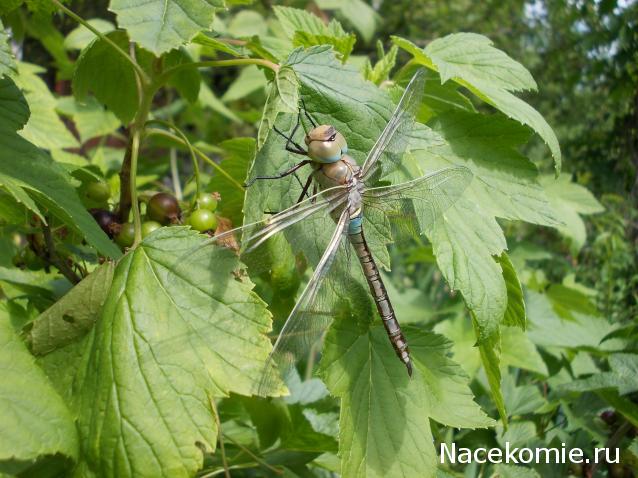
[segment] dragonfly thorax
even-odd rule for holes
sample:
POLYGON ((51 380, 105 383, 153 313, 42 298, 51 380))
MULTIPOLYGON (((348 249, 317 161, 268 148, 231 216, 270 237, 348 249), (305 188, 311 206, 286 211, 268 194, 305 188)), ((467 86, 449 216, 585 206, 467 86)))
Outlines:
POLYGON ((359 168, 354 159, 344 153, 337 161, 329 163, 323 163, 317 166, 314 176, 321 189, 328 189, 336 186, 340 186, 353 183, 357 179, 357 175, 359 168))
POLYGON ((319 125, 310 130, 305 137, 305 142, 308 148, 308 157, 312 160, 319 163, 332 163, 340 160, 341 158, 348 150, 346 141, 343 135, 336 130, 333 125, 319 125))

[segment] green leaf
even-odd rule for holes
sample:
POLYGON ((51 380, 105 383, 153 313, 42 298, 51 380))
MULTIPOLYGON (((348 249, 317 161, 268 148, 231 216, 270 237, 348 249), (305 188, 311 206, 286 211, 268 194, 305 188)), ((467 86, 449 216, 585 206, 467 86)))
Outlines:
MULTIPOLYGON (((77 61, 72 83, 74 95, 79 101, 83 101, 88 93, 92 92, 99 101, 107 106, 124 124, 128 124, 134 116, 137 110, 139 102, 135 73, 130 63, 114 50, 112 46, 100 39, 96 39, 82 51, 77 61)), ((125 32, 118 31, 107 34, 108 38, 125 51, 129 50, 129 41, 125 32)))
POLYGON ((229 34, 236 38, 245 38, 255 35, 260 37, 266 35, 268 30, 268 26, 263 16, 258 12, 251 10, 242 10, 232 17, 227 30, 229 34))
MULTIPOLYGON (((96 35, 81 24, 79 26, 72 30, 66 37, 64 41, 64 47, 69 50, 81 50, 88 46, 92 41, 96 39, 96 35)), ((115 30, 115 25, 109 21, 101 18, 88 19, 86 22, 101 33, 105 34, 115 30)))
POLYGON ((257 136, 257 148, 260 149, 264 144, 269 133, 273 128, 279 113, 284 112, 295 114, 299 112, 299 83, 294 71, 291 67, 283 65, 277 72, 274 80, 271 82, 269 90, 257 136))
POLYGON ((209 400, 232 393, 248 395, 258 383, 271 346, 267 336, 271 323, 264 304, 252 290, 253 285, 244 278, 240 280, 233 273, 240 267, 236 255, 223 247, 209 247, 201 260, 185 269, 178 268, 185 255, 206 242, 206 237, 184 228, 173 227, 157 229, 118 263, 101 317, 90 335, 91 351, 77 378, 79 423, 86 461, 96 475, 111 474, 121 476, 157 477, 192 476, 203 464, 203 455, 200 446, 210 451, 216 446, 217 428, 209 400), (117 454, 113 454, 113 440, 119 443, 117 454))
POLYGON ((432 243, 437 262, 450 287, 461 292, 469 309, 474 313, 478 328, 477 336, 481 342, 497 332, 507 308, 508 301, 507 290, 501 267, 492 257, 501 255, 506 246, 503 234, 495 219, 485 214, 480 205, 462 198, 443 214, 426 234, 432 243))
POLYGON ((0 23, 0 79, 5 75, 12 73, 17 73, 17 69, 14 57, 9 44, 9 39, 1 20, 0 23))
POLYGON ((398 47, 394 44, 388 53, 383 55, 375 64, 373 68, 368 61, 367 68, 364 72, 364 76, 367 80, 379 85, 383 82, 388 80, 390 74, 396 63, 396 59, 398 51, 398 47))
POLYGON ((215 51, 220 51, 236 57, 240 57, 245 56, 245 51, 240 47, 235 46, 215 38, 214 34, 206 32, 200 32, 193 38, 192 43, 200 45, 215 51))
MULTIPOLYGON (((171 75, 168 84, 176 88, 180 95, 193 104, 198 98, 201 81, 201 76, 197 68, 193 67, 191 68, 184 68, 171 75)), ((192 63, 192 59, 184 49, 176 49, 167 54, 164 58, 164 65, 165 69, 184 64, 192 63)))
POLYGON ((44 355, 72 342, 83 336, 92 328, 98 317, 104 303, 112 281, 114 266, 113 262, 109 261, 99 267, 80 282, 64 296, 29 325, 29 330, 27 336, 32 352, 37 355, 44 355))
POLYGON ((507 290, 507 307, 503 319, 503 324, 509 326, 517 326, 524 330, 526 326, 526 320, 525 305, 523 295, 522 287, 519 280, 513 265, 507 253, 503 252, 497 260, 501 266, 507 290))
MULTIPOLYGON (((500 368, 501 352, 501 338, 500 331, 497 331, 488 338, 478 344, 479 352, 493 400, 499 414, 501 420, 506 428, 508 423, 508 418, 501 386, 501 372, 500 368)), ((473 317, 473 322, 476 334, 479 335, 477 321, 473 317)))
MULTIPOLYGON (((244 184, 249 166, 255 155, 255 142, 254 138, 235 138, 219 143, 225 152, 224 158, 219 165, 240 184, 244 184)), ((218 208, 219 213, 223 216, 231 220, 234 227, 241 225, 243 216, 242 211, 245 195, 245 190, 237 187, 237 184, 231 182, 224 176, 216 174, 210 182, 209 187, 212 191, 220 193, 221 197, 218 208)))
POLYGON ((92 97, 88 97, 81 103, 73 97, 62 97, 57 100, 56 109, 61 115, 71 117, 79 134, 81 143, 84 143, 90 139, 95 137, 108 135, 114 132, 119 128, 121 124, 117 117, 110 111, 105 110, 103 106, 92 97))
POLYGON ((456 33, 434 40, 423 51, 437 68, 443 84, 451 79, 461 79, 471 84, 478 82, 487 82, 499 88, 511 91, 536 90, 537 86, 532 76, 525 67, 508 56, 505 52, 493 47, 493 42, 488 38, 482 35, 474 33, 456 33))
POLYGON ((10 80, 0 80, 0 105, 8 105, 9 115, 0 118, 0 184, 4 184, 12 195, 18 200, 38 214, 40 213, 37 203, 49 209, 51 213, 61 220, 72 229, 83 235, 91 245, 104 255, 116 258, 121 255, 119 249, 108 238, 82 204, 73 186, 73 180, 65 170, 42 151, 15 133, 16 127, 23 123, 28 114, 22 95, 10 80))
POLYGON ((561 234, 573 241, 574 252, 580 251, 586 240, 586 230, 585 225, 580 215, 588 215, 603 212, 604 208, 586 188, 571 181, 570 175, 564 173, 559 177, 543 176, 540 180, 557 217, 561 220, 562 224, 555 226, 561 234))
POLYGON ((376 27, 378 16, 375 10, 367 3, 361 0, 319 0, 316 2, 320 8, 330 10, 337 10, 342 18, 351 24, 361 35, 366 42, 370 42, 372 40, 376 27))
POLYGON ((448 426, 473 428, 489 426, 493 423, 472 400, 472 395, 467 383, 467 377, 459 366, 446 357, 452 344, 441 336, 410 328, 406 331, 415 368, 414 376, 409 379, 402 364, 396 357, 381 324, 374 325, 368 330, 361 330, 355 319, 337 320, 328 333, 320 366, 321 373, 331 393, 341 398, 340 438, 341 475, 350 477, 367 476, 434 476, 437 462, 429 422, 430 418, 448 426))
POLYGON ((158 56, 165 52, 189 42, 198 32, 211 29, 216 9, 225 7, 223 0, 153 0, 142 3, 132 0, 111 0, 109 10, 116 14, 119 27, 128 30, 131 40, 158 56))
POLYGON ((397 37, 392 37, 394 43, 414 56, 414 61, 440 73, 442 84, 450 79, 467 88, 484 101, 498 109, 511 118, 533 129, 547 144, 554 158, 556 173, 560 173, 561 163, 561 155, 558 141, 552 129, 538 112, 525 102, 513 95, 510 91, 518 91, 526 89, 535 89, 535 82, 527 70, 504 53, 492 47, 490 40, 483 36, 469 33, 459 33, 450 35, 433 41, 425 49, 421 49, 407 40, 397 37))
POLYGON ((545 363, 537 348, 524 331, 517 327, 510 327, 506 326, 501 328, 501 351, 500 364, 502 368, 510 366, 528 370, 545 376, 549 376, 549 372, 545 363))
POLYGON ((55 112, 57 101, 43 80, 37 74, 46 71, 38 66, 25 63, 19 63, 18 68, 19 73, 15 78, 15 83, 23 92, 31 113, 28 121, 19 134, 30 142, 42 148, 49 149, 56 149, 78 146, 78 142, 55 112))
POLYGON ((6 305, 2 304, 0 308, 0 365, 2 376, 0 383, 0 420, 2 424, 0 431, 0 472, 13 474, 25 470, 38 459, 48 455, 60 454, 73 460, 77 459, 79 444, 73 417, 61 397, 57 394, 40 368, 35 364, 35 360, 17 334, 14 332, 6 305))
POLYGON ((554 310, 547 296, 527 289, 525 295, 529 325, 527 335, 536 345, 547 348, 588 349, 599 351, 611 351, 621 349, 623 344, 616 339, 602 341, 603 338, 619 328, 619 324, 612 324, 602 317, 585 315, 574 312, 571 320, 562 319, 554 310))
POLYGON ((587 295, 580 291, 570 287, 560 284, 552 284, 546 291, 547 296, 552 303, 555 312, 562 318, 570 320, 575 320, 573 313, 577 313, 594 316, 599 314, 598 310, 587 295))
POLYGON ((219 99, 209 87, 205 83, 201 83, 199 91, 198 99, 202 106, 209 108, 232 121, 237 123, 241 123, 241 119, 219 99))
POLYGON ((464 197, 448 210, 428 235, 432 242, 439 266, 452 287, 461 291, 470 309, 475 313, 480 329, 480 339, 490 335, 499 325, 507 309, 507 280, 511 279, 511 269, 506 275, 492 257, 500 257, 506 247, 505 239, 495 217, 525 221, 555 226, 558 222, 539 182, 537 168, 516 150, 529 136, 525 128, 501 116, 487 116, 455 110, 437 116, 431 123, 434 130, 413 143, 413 148, 420 148, 413 154, 424 169, 436 169, 459 165, 469 168, 475 177, 464 193, 464 197))
POLYGON ((346 60, 350 54, 356 41, 356 37, 352 34, 347 34, 339 22, 334 19, 327 25, 317 16, 307 11, 289 7, 275 6, 274 11, 276 16, 279 21, 285 35, 293 42, 294 47, 300 46, 309 47, 317 45, 327 44, 332 45, 342 61, 346 60))
POLYGON ((267 81, 262 71, 255 65, 250 65, 242 69, 239 75, 224 94, 221 99, 225 103, 241 99, 259 90, 263 89, 266 85, 267 81))
POLYGON ((586 378, 563 384, 558 387, 560 391, 575 392, 579 393, 590 391, 605 389, 616 389, 619 395, 625 395, 634 392, 638 390, 638 385, 635 380, 638 375, 638 355, 626 353, 618 353, 610 356, 609 361, 610 371, 592 375, 586 378))
POLYGON ((22 128, 28 121, 30 113, 29 107, 23 95, 12 80, 8 78, 0 78, 0 105, 3 113, 0 119, 0 131, 12 133, 22 128))

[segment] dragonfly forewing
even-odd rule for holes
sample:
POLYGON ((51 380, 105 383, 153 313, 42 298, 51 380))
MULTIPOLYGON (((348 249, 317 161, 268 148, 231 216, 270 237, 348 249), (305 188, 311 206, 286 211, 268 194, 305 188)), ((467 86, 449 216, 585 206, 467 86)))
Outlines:
POLYGON ((370 179, 382 177, 389 172, 391 168, 400 166, 406 149, 409 143, 409 136, 414 127, 416 114, 420 106, 425 86, 425 73, 423 69, 419 69, 414 75, 408 85, 387 124, 368 155, 362 167, 362 180, 368 183, 370 179))
POLYGON ((437 171, 412 180, 395 185, 370 188, 364 192, 363 199, 366 208, 382 211, 395 230, 409 231, 417 235, 434 227, 436 220, 460 198, 472 180, 473 175, 468 168, 458 166, 437 171))

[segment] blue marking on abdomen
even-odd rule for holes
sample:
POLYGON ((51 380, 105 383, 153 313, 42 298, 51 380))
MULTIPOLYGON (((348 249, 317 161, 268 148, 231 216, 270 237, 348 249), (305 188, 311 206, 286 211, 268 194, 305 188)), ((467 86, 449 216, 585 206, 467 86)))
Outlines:
POLYGON ((361 232, 362 228, 362 222, 363 218, 362 214, 361 214, 356 217, 351 219, 349 225, 348 230, 348 234, 357 234, 361 232))

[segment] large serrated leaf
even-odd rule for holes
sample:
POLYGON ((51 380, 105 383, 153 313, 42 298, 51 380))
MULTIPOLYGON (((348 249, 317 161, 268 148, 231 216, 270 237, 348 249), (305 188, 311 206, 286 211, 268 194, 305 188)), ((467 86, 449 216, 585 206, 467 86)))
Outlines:
POLYGON ((239 266, 237 256, 223 247, 210 247, 207 259, 186 269, 178 267, 185 254, 205 242, 205 237, 185 228, 171 227, 158 230, 125 256, 119 263, 100 319, 90 335, 90 352, 77 380, 80 428, 87 464, 98 476, 125 476, 156 477, 192 476, 204 463, 201 447, 210 450, 215 448, 217 428, 210 400, 232 392, 249 395, 258 382, 271 346, 266 334, 270 328, 270 319, 264 303, 251 291, 253 285, 245 279, 239 280, 234 273, 239 266), (118 454, 113 454, 113 441, 119 442, 118 454))
POLYGON ((140 3, 135 0, 111 0, 109 9, 116 14, 119 27, 126 29, 132 39, 144 48, 158 55, 187 43, 200 31, 210 29, 216 9, 225 7, 223 0, 153 0, 140 3))
POLYGON ((378 324, 363 332, 354 319, 338 320, 328 333, 321 363, 321 373, 331 393, 341 398, 340 438, 341 474, 348 477, 423 476, 434 476, 437 461, 428 419, 432 419, 449 426, 473 428, 490 426, 494 424, 473 401, 467 382, 467 377, 460 367, 447 357, 451 344, 441 336, 408 328, 406 331, 415 368, 414 376, 409 380, 401 363, 397 360, 383 327, 378 324))
POLYGON ((0 383, 0 455, 0 472, 16 474, 27 468, 39 458, 49 455, 60 454, 73 460, 77 459, 79 445, 77 433, 71 412, 49 382, 20 338, 13 330, 9 314, 3 303, 0 307, 0 372, 2 376, 0 383))
POLYGON ((400 37, 393 37, 393 42, 414 56, 416 62, 440 73, 442 83, 449 79, 467 88, 484 101, 498 109, 511 118, 533 129, 547 144, 553 156, 557 175, 561 170, 561 152, 555 133, 539 112, 509 91, 535 88, 535 83, 525 68, 502 52, 492 47, 489 39, 480 35, 464 33, 450 35, 436 40, 423 49, 400 37))
MULTIPOLYGON (((77 61, 72 83, 74 96, 81 102, 91 91, 99 101, 104 104, 125 124, 131 121, 137 110, 139 102, 135 73, 130 63, 119 54, 104 40, 97 38, 82 51, 77 61)), ((126 52, 129 48, 129 41, 126 32, 116 31, 106 35, 109 39, 126 52)))
POLYGON ((478 81, 487 81, 498 87, 511 91, 530 90, 536 90, 537 86, 532 76, 525 67, 511 58, 504 52, 494 47, 490 39, 482 35, 474 33, 456 33, 434 40, 426 46, 425 52, 431 59, 438 69, 443 83, 450 79, 461 78, 471 83, 478 81))
POLYGON ((279 6, 274 8, 275 13, 286 36, 293 42, 293 46, 300 46, 309 47, 317 45, 326 44, 332 45, 343 61, 347 59, 353 48, 356 39, 355 35, 346 33, 339 22, 334 19, 327 25, 317 16, 307 11, 288 7, 279 6))

